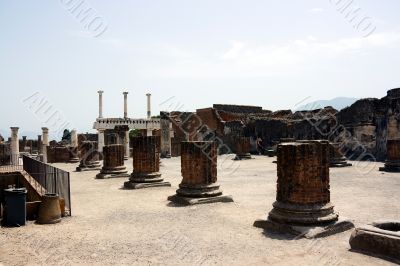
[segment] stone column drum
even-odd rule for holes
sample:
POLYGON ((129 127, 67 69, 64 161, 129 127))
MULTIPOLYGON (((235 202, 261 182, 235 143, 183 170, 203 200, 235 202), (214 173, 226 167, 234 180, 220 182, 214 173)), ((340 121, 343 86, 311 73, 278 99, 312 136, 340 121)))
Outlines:
POLYGON ((77 163, 81 160, 79 159, 78 144, 78 140, 77 131, 74 129, 72 129, 71 132, 71 144, 69 148, 70 157, 69 162, 70 163, 77 163))
POLYGON ((131 139, 132 144, 133 148, 133 171, 130 178, 128 182, 125 182, 124 187, 128 189, 136 189, 152 187, 167 186, 171 186, 170 182, 164 182, 160 172, 160 137, 156 136, 147 136, 143 137, 135 137, 131 139))
POLYGON ((330 167, 348 167, 353 165, 347 162, 347 158, 343 155, 340 149, 341 148, 340 143, 330 143, 329 148, 330 163, 330 167))
POLYGON ((325 141, 300 141, 295 143, 283 143, 278 146, 278 167, 277 192, 276 201, 273 205, 273 209, 269 214, 267 220, 259 220, 254 223, 254 226, 266 229, 270 229, 307 237, 311 238, 319 236, 323 236, 344 231, 355 227, 350 221, 338 221, 339 217, 330 201, 329 153, 329 142, 325 141), (316 230, 315 231, 315 227, 320 227, 316 230))
POLYGON ((98 179, 114 178, 125 177, 129 177, 128 171, 124 165, 124 154, 125 150, 123 145, 115 144, 114 145, 110 145, 103 147, 103 166, 100 172, 96 177, 98 179))
POLYGON ((246 137, 236 137, 234 139, 236 151, 236 155, 235 160, 243 160, 252 159, 250 152, 251 148, 251 142, 250 138, 246 137))
POLYGON ((387 159, 384 166, 379 169, 380 171, 391 172, 400 172, 400 139, 396 139, 394 140, 387 140, 387 159))
POLYGON ((161 149, 161 158, 171 158, 171 128, 170 130, 171 124, 169 114, 168 112, 160 112, 160 121, 161 149))
POLYGON ((100 159, 100 155, 97 149, 97 142, 93 141, 83 141, 80 148, 80 152, 82 157, 79 165, 76 169, 76 171, 97 171, 101 169, 100 159))
POLYGON ((19 158, 20 154, 19 147, 19 137, 18 132, 19 128, 17 127, 11 127, 11 161, 13 165, 19 165, 19 158))
POLYGON ((197 141, 193 142, 181 142, 181 171, 183 179, 175 195, 167 199, 177 204, 189 205, 216 202, 233 202, 232 196, 224 196, 217 181, 217 145, 215 142, 205 141, 197 141))

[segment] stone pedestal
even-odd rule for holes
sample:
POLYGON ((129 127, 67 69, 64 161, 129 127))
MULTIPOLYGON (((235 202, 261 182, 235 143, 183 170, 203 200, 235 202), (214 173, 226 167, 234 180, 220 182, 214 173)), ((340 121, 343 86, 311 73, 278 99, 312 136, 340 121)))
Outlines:
POLYGON ((125 182, 124 187, 127 189, 136 189, 152 187, 167 186, 171 186, 169 182, 164 182, 160 172, 160 137, 154 136, 146 137, 136 137, 131 139, 132 144, 133 148, 133 171, 130 178, 128 182, 125 182))
POLYGON ((379 169, 380 171, 391 172, 400 172, 400 139, 395 139, 397 140, 387 140, 387 159, 385 163, 385 166, 379 169))
POLYGON ((97 142, 93 141, 83 141, 80 148, 80 152, 82 157, 79 165, 76 169, 76 171, 97 171, 101 169, 100 159, 100 155, 97 149, 97 142))
POLYGON ((181 142, 181 170, 183 179, 175 195, 168 198, 171 201, 177 204, 189 205, 216 202, 234 202, 231 196, 223 196, 223 192, 220 190, 220 186, 217 182, 217 146, 216 142, 200 141, 194 142, 181 142))
POLYGON ((114 178, 125 177, 129 177, 128 171, 124 165, 124 154, 125 150, 123 145, 110 145, 103 148, 103 166, 100 172, 96 177, 98 179, 114 178))
POLYGON ((278 165, 277 196, 272 210, 269 214, 267 220, 259 220, 254 223, 254 226, 266 229, 312 238, 324 236, 348 230, 355 226, 349 221, 339 221, 339 215, 334 211, 334 207, 330 202, 329 154, 329 143, 326 141, 303 141, 301 142, 280 144, 278 147, 278 165))
POLYGON ((340 143, 330 143, 329 148, 330 163, 330 167, 348 167, 353 165, 347 162, 347 158, 343 155, 340 149, 341 148, 340 143))
POLYGON ((250 152, 251 148, 251 142, 250 138, 244 137, 236 137, 238 138, 234 138, 236 153, 235 161, 236 160, 245 160, 252 159, 250 152))
POLYGON ((76 163, 80 162, 78 147, 71 147, 73 146, 69 147, 70 158, 68 162, 71 163, 76 163))

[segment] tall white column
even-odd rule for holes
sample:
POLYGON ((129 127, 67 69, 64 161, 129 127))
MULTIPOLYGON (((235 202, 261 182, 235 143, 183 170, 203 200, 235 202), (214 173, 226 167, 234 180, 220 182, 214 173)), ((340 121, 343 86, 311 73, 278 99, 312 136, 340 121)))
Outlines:
POLYGON ((46 163, 47 163, 47 148, 49 145, 49 132, 48 128, 44 127, 42 129, 42 146, 43 162, 46 163))
POLYGON ((98 131, 98 150, 99 152, 103 152, 103 148, 105 143, 104 134, 104 130, 100 129, 98 131))
POLYGON ((130 144, 129 146, 130 142, 129 135, 129 130, 125 132, 125 157, 128 158, 130 157, 130 144))
POLYGON ((78 140, 77 133, 76 129, 72 129, 71 132, 71 146, 74 147, 78 147, 78 140))
POLYGON ((97 118, 103 118, 103 96, 102 96, 104 92, 105 91, 100 90, 98 91, 99 97, 99 117, 97 118))
POLYGON ((151 94, 149 93, 146 94, 147 98, 147 118, 150 119, 151 119, 151 94))
POLYGON ((127 98, 128 92, 123 92, 124 98, 124 118, 128 118, 128 107, 127 98))
POLYGON ((19 139, 18 132, 19 128, 17 127, 11 127, 11 161, 13 165, 18 165, 19 163, 19 139))

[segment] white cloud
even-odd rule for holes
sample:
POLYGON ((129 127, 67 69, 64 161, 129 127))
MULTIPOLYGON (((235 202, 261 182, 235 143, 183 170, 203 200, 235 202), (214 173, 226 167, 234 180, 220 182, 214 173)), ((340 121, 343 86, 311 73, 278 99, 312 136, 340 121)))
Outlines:
POLYGON ((324 9, 322 8, 317 7, 315 8, 309 9, 308 12, 313 13, 320 13, 324 12, 324 9))
POLYGON ((232 44, 232 48, 227 51, 227 52, 223 54, 222 58, 225 59, 236 59, 241 51, 242 51, 245 46, 242 42, 233 41, 232 44))

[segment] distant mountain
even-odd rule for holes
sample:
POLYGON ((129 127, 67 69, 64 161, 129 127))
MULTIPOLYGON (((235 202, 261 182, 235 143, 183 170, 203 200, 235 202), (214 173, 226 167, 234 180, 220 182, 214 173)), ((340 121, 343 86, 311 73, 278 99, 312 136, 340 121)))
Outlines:
POLYGON ((323 108, 327 106, 331 106, 336 109, 340 110, 352 105, 352 104, 358 100, 359 99, 353 98, 342 97, 338 97, 330 100, 320 100, 308 103, 297 108, 296 109, 295 111, 310 110, 318 109, 323 108))

